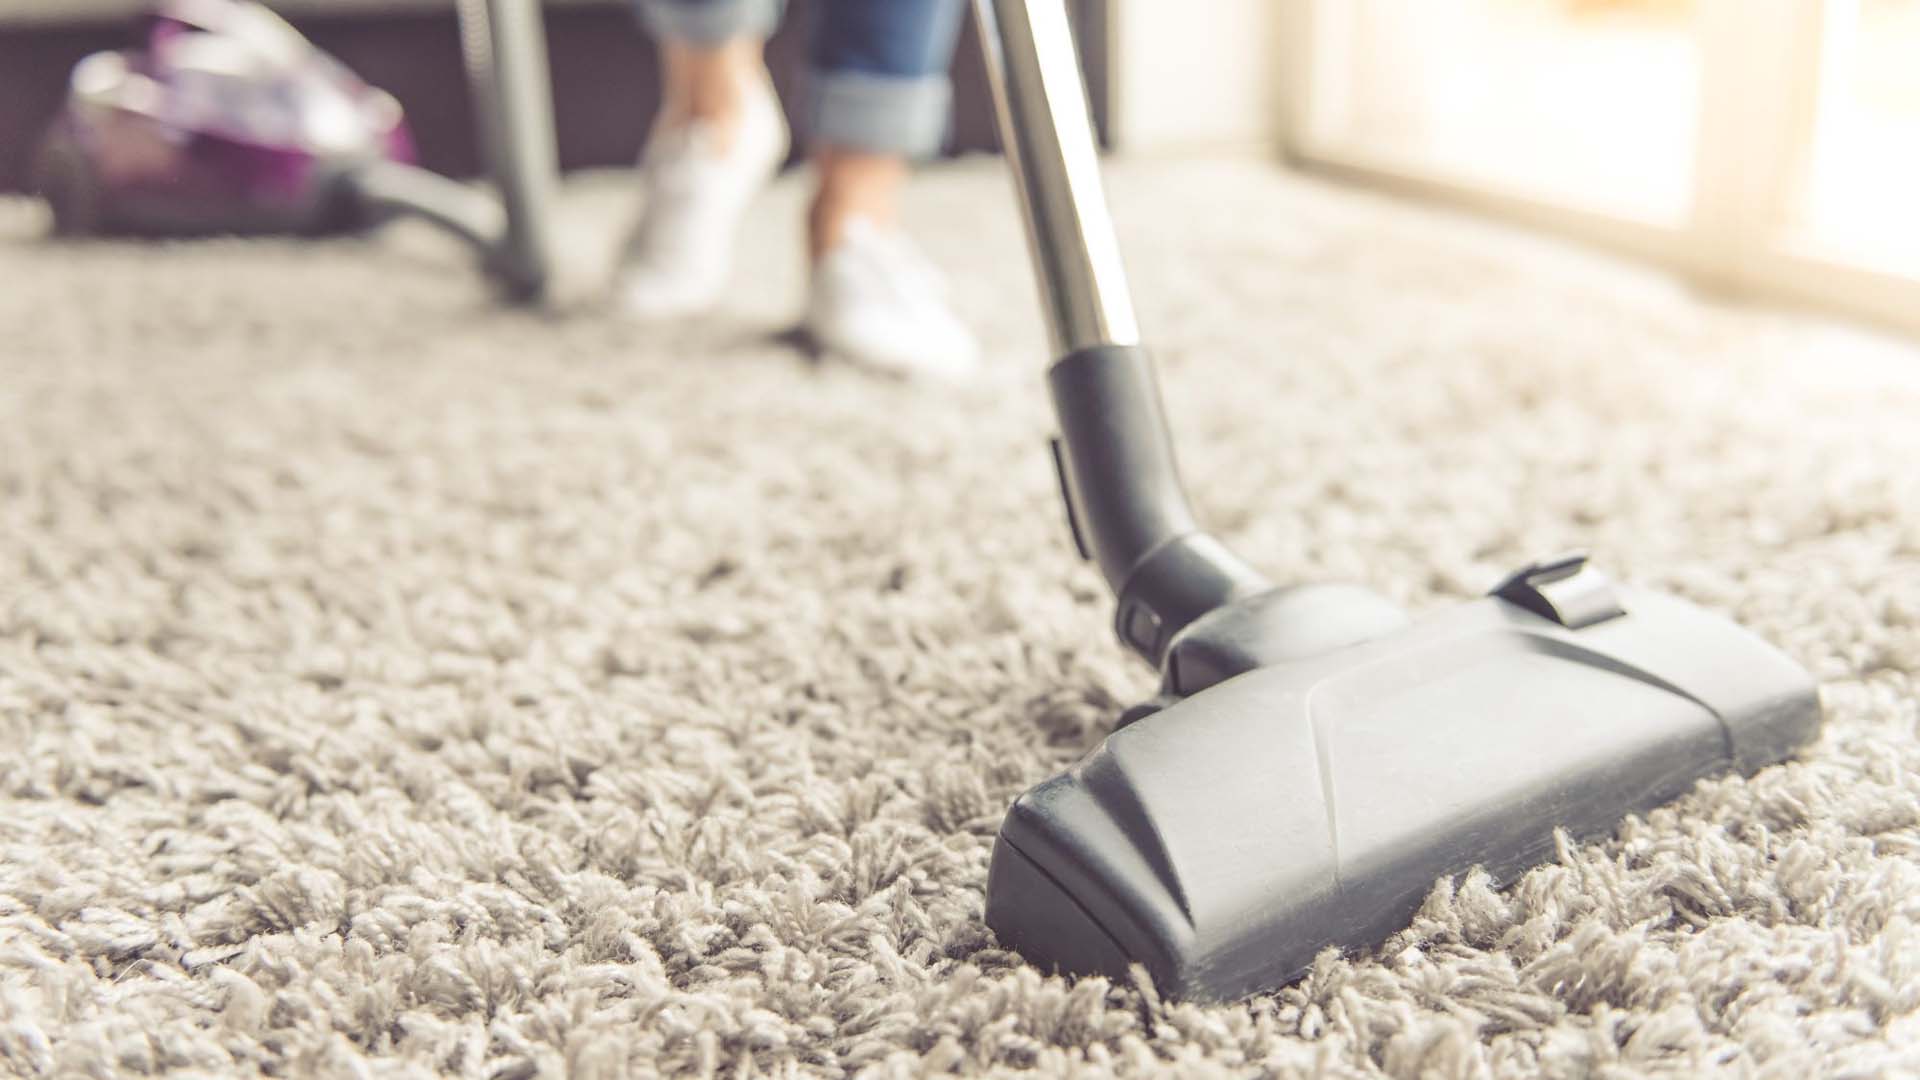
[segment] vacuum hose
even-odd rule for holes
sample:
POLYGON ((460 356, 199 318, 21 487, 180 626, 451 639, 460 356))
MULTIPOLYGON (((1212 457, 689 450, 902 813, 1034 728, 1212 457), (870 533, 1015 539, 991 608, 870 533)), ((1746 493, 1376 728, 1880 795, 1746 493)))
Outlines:
POLYGON ((551 284, 554 258, 549 218, 558 182, 558 166, 544 25, 537 0, 459 0, 462 48, 492 189, 490 193, 411 165, 382 160, 366 161, 342 177, 360 223, 374 223, 400 214, 426 219, 467 242, 479 252, 487 268, 513 298, 528 302, 545 296, 551 284))

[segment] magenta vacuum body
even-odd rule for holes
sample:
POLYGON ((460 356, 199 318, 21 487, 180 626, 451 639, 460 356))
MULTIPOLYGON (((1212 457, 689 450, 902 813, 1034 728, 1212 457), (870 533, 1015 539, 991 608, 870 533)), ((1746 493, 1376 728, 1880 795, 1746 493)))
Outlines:
POLYGON ((140 23, 140 41, 134 48, 88 55, 73 71, 67 103, 47 134, 39 159, 39 188, 53 206, 57 231, 68 234, 196 235, 210 233, 320 233, 359 224, 340 188, 340 177, 372 161, 413 162, 416 150, 400 106, 392 96, 366 84, 262 6, 232 0, 161 0, 140 23))

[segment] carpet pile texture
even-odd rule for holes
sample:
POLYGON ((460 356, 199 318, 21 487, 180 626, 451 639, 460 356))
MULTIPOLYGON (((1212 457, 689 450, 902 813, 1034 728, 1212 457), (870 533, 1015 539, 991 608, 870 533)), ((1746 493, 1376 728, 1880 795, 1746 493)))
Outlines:
POLYGON ((1439 886, 1408 928, 1374 952, 1323 956, 1303 982, 1246 1003, 1204 1007, 1164 1001, 1147 984, 1051 978, 998 947, 981 919, 990 843, 1007 803, 1090 748, 1152 681, 1111 639, 1104 587, 1071 553, 1046 452, 1042 331, 1007 180, 985 162, 931 170, 907 210, 986 343, 987 371, 962 388, 915 386, 808 359, 780 338, 799 302, 801 181, 788 177, 753 212, 734 303, 701 325, 641 330, 594 306, 589 290, 631 210, 624 181, 576 182, 563 209, 577 264, 564 317, 497 309, 453 244, 409 225, 366 240, 53 245, 33 204, 0 204, 0 1075, 191 1074, 520 1077, 916 1075, 938 1071, 1309 1076, 1898 1076, 1920 1072, 1920 350, 1814 318, 1713 304, 1664 278, 1521 235, 1242 163, 1117 164, 1109 184, 1190 483, 1207 520, 1279 581, 1366 580, 1418 613, 1476 595, 1528 558, 1584 546, 1617 576, 1673 591, 1748 623, 1818 674, 1829 723, 1803 758, 1746 780, 1721 779, 1496 891, 1479 874, 1439 886))

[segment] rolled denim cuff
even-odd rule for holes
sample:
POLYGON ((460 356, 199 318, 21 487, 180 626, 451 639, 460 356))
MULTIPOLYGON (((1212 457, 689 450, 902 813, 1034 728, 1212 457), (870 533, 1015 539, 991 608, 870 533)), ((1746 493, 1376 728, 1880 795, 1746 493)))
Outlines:
POLYGON ((711 46, 742 37, 769 38, 777 27, 782 13, 783 0, 635 0, 640 20, 655 37, 680 41, 699 46, 711 46))
POLYGON ((811 140, 828 145, 918 158, 932 155, 942 147, 948 127, 951 87, 945 74, 918 76, 889 75, 859 71, 815 69, 811 74, 807 107, 807 131, 811 140))

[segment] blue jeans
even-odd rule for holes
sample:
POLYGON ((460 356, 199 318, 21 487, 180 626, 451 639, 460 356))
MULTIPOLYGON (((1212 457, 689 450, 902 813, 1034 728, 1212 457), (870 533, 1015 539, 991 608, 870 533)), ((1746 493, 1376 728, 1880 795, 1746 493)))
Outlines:
MULTIPOLYGON (((810 55, 812 68, 804 114, 806 131, 817 144, 918 157, 937 152, 946 133, 951 93, 947 73, 966 0, 823 0, 810 55)), ((644 22, 658 37, 710 46, 743 35, 770 37, 783 11, 783 0, 636 0, 644 22)))

